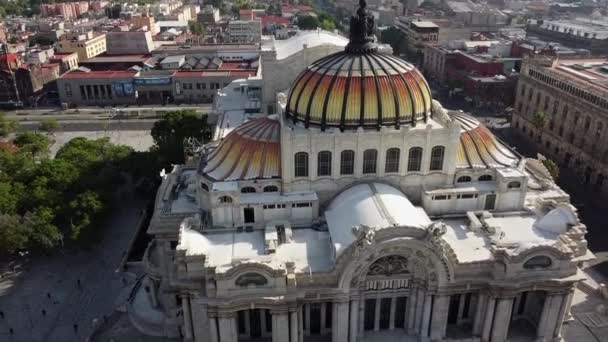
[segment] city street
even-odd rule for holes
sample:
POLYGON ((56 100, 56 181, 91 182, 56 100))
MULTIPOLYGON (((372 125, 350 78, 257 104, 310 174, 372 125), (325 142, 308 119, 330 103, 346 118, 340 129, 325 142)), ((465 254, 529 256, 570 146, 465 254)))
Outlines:
POLYGON ((0 282, 0 341, 49 342, 83 341, 92 333, 95 319, 100 325, 104 320, 104 316, 109 317, 124 297, 124 292, 129 290, 131 280, 123 277, 119 270, 121 261, 131 239, 144 204, 142 200, 124 199, 124 205, 117 205, 112 217, 106 221, 103 236, 97 245, 90 249, 76 252, 68 251, 64 253, 50 256, 34 256, 31 261, 23 264, 23 268, 18 268, 13 272, 4 262, 0 282))

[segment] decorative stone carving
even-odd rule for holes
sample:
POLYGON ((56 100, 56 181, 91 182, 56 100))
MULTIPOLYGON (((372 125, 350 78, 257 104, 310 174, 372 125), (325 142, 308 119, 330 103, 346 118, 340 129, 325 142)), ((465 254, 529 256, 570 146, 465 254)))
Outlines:
POLYGON ((355 237, 355 241, 352 243, 355 247, 354 252, 355 255, 358 255, 361 249, 363 249, 368 246, 372 245, 374 242, 375 233, 374 229, 368 226, 364 225, 360 225, 352 228, 352 232, 355 237))
POLYGON ((440 221, 434 222, 427 227, 427 237, 426 235, 427 240, 431 240, 429 241, 433 243, 438 243, 440 238, 445 234, 447 230, 447 226, 443 222, 440 221))
POLYGON ((372 264, 369 269, 367 275, 370 276, 380 275, 389 276, 397 274, 410 274, 407 267, 408 261, 405 257, 397 255, 392 255, 390 256, 386 256, 379 259, 372 264))

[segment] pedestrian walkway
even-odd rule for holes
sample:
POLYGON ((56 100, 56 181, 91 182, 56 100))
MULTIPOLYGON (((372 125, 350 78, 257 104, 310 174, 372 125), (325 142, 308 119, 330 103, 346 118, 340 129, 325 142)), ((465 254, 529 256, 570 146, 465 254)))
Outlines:
POLYGON ((38 258, 31 262, 28 269, 18 274, 0 279, 0 309, 4 314, 4 318, 0 318, 0 341, 31 342, 51 342, 84 341, 93 331, 94 323, 103 320, 103 316, 111 314, 115 308, 115 300, 124 286, 119 269, 122 257, 132 236, 141 211, 144 206, 143 202, 130 200, 128 205, 119 206, 107 223, 103 239, 92 250, 53 256, 48 258, 38 258))

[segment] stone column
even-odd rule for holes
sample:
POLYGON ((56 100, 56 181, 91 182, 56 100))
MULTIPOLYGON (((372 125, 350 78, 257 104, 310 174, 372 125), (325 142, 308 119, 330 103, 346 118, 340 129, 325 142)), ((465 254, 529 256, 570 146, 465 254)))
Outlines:
POLYGON ((457 325, 460 325, 463 318, 465 302, 467 294, 468 293, 461 293, 459 296, 459 303, 457 319, 457 325))
POLYGON ((325 324, 326 320, 327 304, 327 303, 324 302, 320 304, 320 331, 321 335, 325 334, 327 329, 325 324))
POLYGON ((484 319, 484 311, 485 307, 488 297, 486 293, 479 292, 478 295, 473 325, 473 336, 480 336, 482 332, 483 325, 484 319))
POLYGON ((332 305, 332 342, 348 342, 348 327, 349 309, 349 305, 348 301, 340 302, 334 301, 332 305))
MULTIPOLYGON (((244 314, 243 314, 245 330, 245 335, 249 336, 251 335, 250 318, 250 310, 244 310, 244 314)), ((238 323, 237 321, 237 325, 238 327, 238 323)), ((238 315, 237 318, 238 320, 238 315)), ((237 330, 238 332, 238 329, 237 330)))
POLYGON ((407 333, 408 334, 412 335, 416 334, 415 329, 415 325, 417 314, 416 316, 417 296, 418 289, 412 289, 409 296, 407 300, 407 310, 405 326, 407 333))
POLYGON ((227 314, 229 313, 218 316, 220 342, 237 342, 237 334, 236 327, 235 318, 233 314, 227 314))
POLYGON ((290 342, 298 342, 299 340, 299 330, 298 312, 297 308, 295 308, 289 311, 290 321, 290 342))
POLYGON ((376 298, 375 306, 374 321, 374 331, 379 331, 380 310, 381 302, 381 298, 376 298))
POLYGON ((425 339, 428 338, 429 334, 429 327, 431 319, 431 314, 433 295, 427 294, 424 298, 424 307, 422 317, 420 335, 422 337, 425 339))
POLYGON ((219 342, 218 332, 218 328, 217 317, 213 316, 209 316, 209 332, 210 342, 219 342))
POLYGON ((447 318, 449 302, 449 296, 445 295, 436 295, 434 300, 432 312, 431 327, 431 332, 430 336, 432 340, 442 340, 445 335, 447 323, 447 318))
POLYGON ((496 300, 493 296, 488 296, 484 319, 482 331, 481 342, 487 342, 490 340, 490 336, 494 317, 494 313, 496 304, 496 300))
POLYGON ((395 322, 395 315, 396 307, 397 297, 393 297, 392 299, 391 297, 390 315, 389 327, 390 330, 394 330, 395 322))
POLYGON ((363 296, 360 300, 359 305, 360 305, 359 312, 358 320, 359 324, 358 323, 359 334, 362 335, 364 331, 365 325, 364 316, 365 318, 365 310, 366 302, 364 297, 363 296))
POLYGON ((193 327, 194 341, 197 342, 209 341, 208 335, 211 332, 209 319, 207 311, 207 305, 200 303, 198 300, 194 299, 191 302, 191 311, 192 315, 193 327))
POLYGON ((551 307, 554 297, 555 296, 547 294, 544 300, 543 307, 537 328, 537 341, 544 341, 545 337, 546 326, 548 325, 548 321, 550 313, 551 307))
POLYGON ((182 310, 184 322, 183 329, 184 339, 187 341, 193 339, 193 328, 191 316, 190 303, 190 298, 186 295, 182 295, 182 310))
POLYGON ((289 331, 288 329, 289 325, 288 314, 284 309, 279 311, 272 311, 272 342, 284 342, 289 341, 289 331))
POLYGON ((305 330, 305 335, 308 336, 310 335, 310 304, 304 304, 304 308, 305 330))
POLYGON ((419 288, 417 292, 416 306, 415 311, 415 320, 414 333, 418 335, 421 335, 421 331, 422 321, 424 309, 425 294, 423 289, 419 288))
POLYGON ((553 334, 553 340, 562 340, 561 332, 563 323, 566 319, 566 314, 569 309, 574 292, 570 291, 562 297, 561 306, 558 313, 555 328, 553 334))
POLYGON ((496 311, 491 335, 491 342, 500 342, 505 341, 507 337, 510 324, 512 308, 513 304, 513 298, 502 298, 497 301, 496 311))
POLYGON ((303 310, 303 306, 299 306, 297 311, 298 321, 298 338, 297 342, 303 342, 304 336, 304 329, 303 325, 304 319, 303 310))
POLYGON ((358 332, 359 310, 359 300, 357 299, 353 299, 350 303, 350 317, 349 338, 349 342, 356 342, 357 340, 358 332))

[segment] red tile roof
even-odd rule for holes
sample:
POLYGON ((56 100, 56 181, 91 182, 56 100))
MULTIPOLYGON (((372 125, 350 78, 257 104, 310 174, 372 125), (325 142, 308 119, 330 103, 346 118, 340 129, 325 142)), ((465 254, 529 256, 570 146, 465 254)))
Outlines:
POLYGON ((61 78, 64 79, 73 79, 96 78, 126 78, 135 76, 138 71, 127 70, 129 71, 95 71, 85 72, 76 70, 65 73, 61 78))
POLYGON ((277 25, 288 25, 291 21, 287 18, 282 17, 278 16, 263 16, 262 18, 261 16, 262 26, 265 27, 272 24, 277 25))

